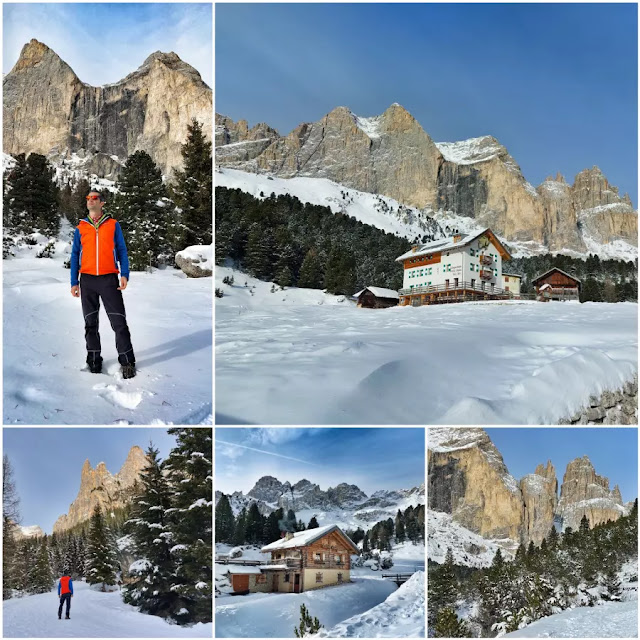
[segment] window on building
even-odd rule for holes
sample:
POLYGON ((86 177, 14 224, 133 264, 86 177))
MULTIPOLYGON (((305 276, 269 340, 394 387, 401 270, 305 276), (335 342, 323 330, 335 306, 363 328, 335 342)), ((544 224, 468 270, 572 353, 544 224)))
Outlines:
POLYGON ((286 583, 290 582, 290 575, 289 573, 285 573, 284 576, 284 582, 286 583))
POLYGON ((337 576, 337 580, 339 584, 343 582, 343 575, 342 573, 338 573, 337 576))
POLYGON ((337 563, 341 563, 342 559, 341 555, 336 554, 334 557, 334 561, 337 563))
POLYGON ((505 286, 505 290, 508 291, 509 291, 509 286, 507 286, 509 285, 505 286))
POLYGON ((509 282, 509 277, 507 276, 504 277, 505 282, 509 282))
POLYGON ((321 572, 317 572, 316 575, 316 581, 315 579, 316 584, 321 583, 323 583, 323 573, 321 572))
POLYGON ((476 283, 475 279, 471 279, 471 288, 475 288, 475 281, 476 283))
POLYGON ((266 574, 260 574, 256 576, 256 584, 266 584, 267 580, 267 578, 266 574))
POLYGON ((314 556, 314 561, 317 562, 321 562, 322 560, 322 554, 320 553, 315 553, 314 556))
POLYGON ((457 288, 458 288, 458 284, 459 280, 460 279, 456 278, 454 280, 454 287, 457 288))
POLYGON ((474 271, 474 266, 472 262, 470 265, 470 271, 474 272, 472 271, 474 271))
POLYGON ((449 282, 450 282, 447 278, 445 281, 445 288, 448 289, 449 287, 449 282))

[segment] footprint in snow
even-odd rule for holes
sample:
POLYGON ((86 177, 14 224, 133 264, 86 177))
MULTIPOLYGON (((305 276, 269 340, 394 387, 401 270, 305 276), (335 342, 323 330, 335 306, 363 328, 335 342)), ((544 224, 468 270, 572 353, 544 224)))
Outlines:
POLYGON ((121 407, 127 409, 133 410, 142 402, 143 393, 139 391, 128 392, 120 390, 116 384, 105 384, 101 383, 93 386, 93 389, 99 391, 98 395, 115 406, 121 407))

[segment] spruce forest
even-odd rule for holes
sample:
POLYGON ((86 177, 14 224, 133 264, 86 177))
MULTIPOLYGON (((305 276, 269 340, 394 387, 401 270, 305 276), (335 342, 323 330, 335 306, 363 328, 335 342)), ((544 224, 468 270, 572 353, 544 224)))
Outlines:
POLYGON ((212 574, 211 536, 212 532, 212 433, 208 428, 169 428, 168 433, 175 436, 176 442, 165 461, 160 460, 157 449, 150 444, 146 452, 148 463, 132 492, 132 503, 125 508, 105 513, 96 505, 90 519, 70 530, 41 537, 19 539, 15 535, 20 520, 19 491, 15 484, 11 462, 5 454, 3 469, 3 600, 53 591, 62 575, 70 575, 74 581, 84 581, 102 591, 120 590, 125 602, 135 606, 143 613, 159 616, 180 625, 211 622, 212 574))
MULTIPOLYGON (((322 206, 303 203, 294 196, 284 195, 256 198, 238 189, 216 187, 216 263, 222 264, 228 261, 256 278, 285 287, 292 286, 326 290, 333 294, 351 295, 366 286, 376 286, 397 290, 401 288, 403 276, 402 269, 395 259, 410 248, 410 242, 322 206)), ((585 259, 559 255, 544 254, 537 256, 513 259, 504 265, 504 272, 522 275, 522 294, 535 292, 531 280, 555 266, 582 280, 581 301, 610 302, 637 301, 637 261, 601 260, 598 256, 590 255, 585 259)), ((433 238, 425 237, 419 241, 428 241, 433 238)))
MULTIPOLYGON (((433 637, 493 637, 514 631, 536 620, 575 606, 595 606, 599 601, 617 601, 621 599, 622 587, 618 573, 624 563, 638 557, 638 517, 637 498, 628 516, 590 528, 588 519, 584 515, 577 531, 567 528, 561 535, 554 527, 538 547, 531 542, 527 548, 521 544, 511 562, 505 559, 501 551, 497 551, 489 568, 475 569, 455 565, 452 550, 448 549, 445 562, 440 565, 430 562, 428 568, 428 613, 429 635, 433 637), (475 614, 465 619, 459 619, 455 612, 461 608, 461 600, 465 610, 475 610, 475 614)), ((630 580, 637 583, 637 575, 630 580)))
MULTIPOLYGON (((115 185, 115 194, 102 189, 106 199, 104 210, 120 222, 126 239, 131 270, 139 271, 165 264, 173 266, 175 253, 189 246, 212 244, 212 171, 211 167, 212 145, 203 133, 201 124, 195 119, 189 124, 187 139, 182 146, 183 168, 175 171, 168 182, 163 181, 161 172, 147 152, 137 151, 129 156, 115 185)), ((87 216, 86 195, 97 187, 84 177, 75 181, 67 180, 61 186, 56 180, 56 170, 42 154, 17 155, 15 165, 5 171, 3 198, 3 259, 12 256, 17 246, 37 243, 32 234, 41 234, 51 241, 36 257, 52 257, 63 217, 74 227, 87 216)), ((61 169, 66 169, 64 160, 61 169)))

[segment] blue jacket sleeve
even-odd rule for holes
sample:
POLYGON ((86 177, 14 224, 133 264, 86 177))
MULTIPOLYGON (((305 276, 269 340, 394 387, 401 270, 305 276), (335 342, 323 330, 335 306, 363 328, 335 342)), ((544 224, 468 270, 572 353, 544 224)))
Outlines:
POLYGON ((70 578, 69 582, 69 586, 71 594, 73 595, 74 591, 73 590, 73 582, 70 578))
POLYGON ((125 242, 122 230, 120 224, 116 221, 115 232, 115 243, 116 259, 120 266, 120 270, 121 276, 129 279, 130 274, 128 256, 125 242))
POLYGON ((60 596, 61 590, 61 581, 59 581, 58 586, 58 596, 60 596))
POLYGON ((70 260, 71 278, 71 286, 75 286, 79 284, 79 277, 78 279, 80 265, 81 240, 79 231, 76 227, 74 234, 70 260))

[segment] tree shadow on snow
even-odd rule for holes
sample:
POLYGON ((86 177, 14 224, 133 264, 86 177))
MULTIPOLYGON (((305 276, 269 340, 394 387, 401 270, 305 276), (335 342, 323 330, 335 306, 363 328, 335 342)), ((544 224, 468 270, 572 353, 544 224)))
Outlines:
POLYGON ((212 334, 211 330, 201 330, 146 349, 140 352, 136 352, 136 364, 138 368, 149 367, 158 363, 185 356, 189 354, 212 346, 212 334), (158 352, 162 352, 155 356, 148 358, 144 356, 158 352))

